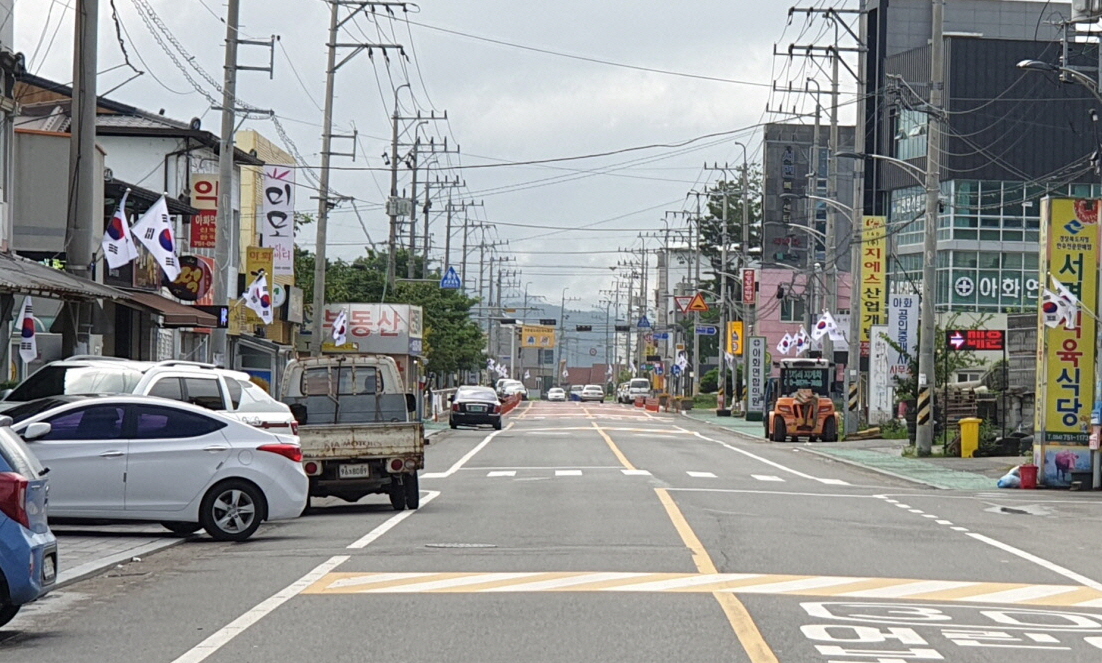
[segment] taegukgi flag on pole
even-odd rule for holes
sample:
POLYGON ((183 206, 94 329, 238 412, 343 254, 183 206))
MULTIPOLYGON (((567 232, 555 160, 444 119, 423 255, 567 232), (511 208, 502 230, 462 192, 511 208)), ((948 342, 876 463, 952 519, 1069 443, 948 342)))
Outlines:
POLYGON ((162 195, 139 219, 132 229, 134 237, 147 248, 161 267, 169 281, 174 281, 180 273, 179 260, 176 254, 176 246, 172 226, 165 196, 162 195))
POLYGON ((260 270, 245 295, 245 303, 248 308, 252 310, 261 318, 265 325, 270 325, 273 321, 273 315, 272 302, 267 283, 267 279, 263 270, 260 270))
POLYGON ((109 223, 102 237, 101 244, 102 251, 110 269, 116 269, 136 259, 139 254, 131 234, 125 211, 129 192, 129 187, 122 198, 113 217, 109 223))
POLYGON ((525 370, 524 377, 525 380, 530 379, 530 372, 527 370, 525 370))
POLYGON ((790 333, 785 333, 784 337, 781 339, 776 347, 778 353, 786 355, 790 352, 794 343, 794 339, 790 333))
POLYGON ((342 346, 346 344, 347 340, 347 316, 346 311, 342 309, 333 324, 332 331, 332 336, 334 343, 338 346, 342 346))
POLYGON ((810 345, 810 340, 805 329, 801 326, 794 338, 794 342, 796 354, 799 355, 808 349, 810 345))
POLYGON ((835 320, 828 311, 824 311, 819 317, 811 333, 812 340, 819 340, 824 336, 829 334, 832 341, 839 330, 835 320))
POLYGON ((35 360, 38 356, 36 337, 35 319, 33 315, 33 305, 31 296, 26 296, 24 300, 19 318, 20 324, 19 353, 24 362, 30 362, 35 360))

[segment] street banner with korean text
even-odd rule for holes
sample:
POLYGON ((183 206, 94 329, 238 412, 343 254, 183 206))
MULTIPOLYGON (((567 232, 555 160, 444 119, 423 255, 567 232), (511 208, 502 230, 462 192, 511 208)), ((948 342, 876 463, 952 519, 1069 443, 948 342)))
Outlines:
POLYGON ((542 348, 547 349, 555 347, 556 341, 556 337, 555 328, 550 326, 530 325, 522 325, 520 347, 527 348, 542 348))
POLYGON ((870 335, 869 391, 868 417, 870 424, 878 425, 894 417, 891 410, 894 384, 890 376, 891 364, 896 354, 889 344, 887 339, 891 338, 889 325, 875 325, 871 328, 870 335))
POLYGON ((190 177, 191 193, 191 206, 201 211, 198 215, 193 216, 190 222, 190 248, 215 248, 217 236, 217 214, 219 191, 219 175, 207 173, 192 173, 190 177))
POLYGON ((880 216, 864 216, 860 249, 861 258, 860 301, 860 325, 861 357, 868 357, 871 326, 887 323, 886 299, 887 291, 886 282, 887 260, 886 217, 880 216))
MULTIPOLYGON (((889 378, 907 379, 910 375, 910 358, 917 358, 918 324, 920 299, 918 295, 891 294, 888 299, 889 303, 887 313, 888 335, 902 352, 889 347, 889 378)), ((894 386, 896 381, 892 380, 890 384, 894 386)))
MULTIPOLYGON (((323 352, 347 352, 369 354, 413 355, 418 357, 423 353, 424 339, 424 326, 423 309, 419 306, 403 304, 357 303, 328 303, 324 312, 322 346, 323 352), (346 328, 346 342, 338 347, 332 340, 333 327, 344 312, 346 328)), ((299 350, 309 350, 310 334, 299 334, 299 350)), ((303 324, 304 329, 310 329, 310 324, 303 324)))
POLYGON ((1091 470, 1091 461, 1088 443, 1091 413, 1094 401, 1094 370, 1097 323, 1100 243, 1099 212, 1102 201, 1090 199, 1044 198, 1041 208, 1041 237, 1040 282, 1048 285, 1057 280, 1081 302, 1075 326, 1050 327, 1044 324, 1043 302, 1038 302, 1038 355, 1040 360, 1037 373, 1034 461, 1038 466, 1040 479, 1045 485, 1066 486, 1071 484, 1072 472, 1091 470))
MULTIPOLYGON (((248 246, 246 250, 246 272, 244 281, 247 287, 252 285, 261 273, 267 276, 266 282, 270 285, 272 281, 270 277, 273 271, 273 249, 265 247, 248 246)), ((252 309, 246 308, 244 313, 247 324, 254 325, 263 323, 268 324, 252 309)))
POLYGON ((747 338, 747 359, 748 367, 747 374, 748 398, 747 413, 764 413, 765 405, 765 387, 769 369, 766 358, 767 350, 767 338, 759 336, 747 338))
POLYGON ((289 167, 268 165, 264 169, 264 175, 261 216, 259 226, 262 246, 273 249, 274 276, 294 276, 294 240, 295 170, 289 167))

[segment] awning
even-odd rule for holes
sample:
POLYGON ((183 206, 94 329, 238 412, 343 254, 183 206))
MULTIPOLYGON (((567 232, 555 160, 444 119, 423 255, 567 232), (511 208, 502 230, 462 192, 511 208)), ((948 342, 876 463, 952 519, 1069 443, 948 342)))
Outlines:
POLYGON ((118 289, 85 279, 12 254, 0 253, 0 292, 6 292, 62 299, 92 300, 97 299, 121 300, 127 298, 128 294, 118 289))
POLYGON ((128 301, 121 302, 128 305, 133 303, 162 315, 161 326, 165 328, 196 327, 207 328, 217 328, 217 321, 216 317, 193 306, 186 305, 150 292, 133 291, 127 290, 126 294, 128 301))

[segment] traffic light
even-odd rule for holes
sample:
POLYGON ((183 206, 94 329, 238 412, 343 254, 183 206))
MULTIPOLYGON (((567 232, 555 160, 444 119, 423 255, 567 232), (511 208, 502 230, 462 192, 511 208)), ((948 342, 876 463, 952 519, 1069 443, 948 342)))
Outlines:
POLYGON ((558 323, 556 319, 540 319, 540 325, 547 326, 554 326, 558 323))
POLYGON ((581 332, 588 332, 592 331, 592 325, 576 325, 576 331, 581 332))

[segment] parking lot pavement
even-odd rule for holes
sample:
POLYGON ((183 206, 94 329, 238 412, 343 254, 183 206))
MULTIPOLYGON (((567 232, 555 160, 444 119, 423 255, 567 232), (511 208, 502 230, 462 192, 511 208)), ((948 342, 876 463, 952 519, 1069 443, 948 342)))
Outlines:
POLYGON ((113 525, 52 525, 50 525, 58 540, 58 587, 74 583, 119 565, 183 542, 187 539, 171 533, 158 525, 133 524, 113 525))

